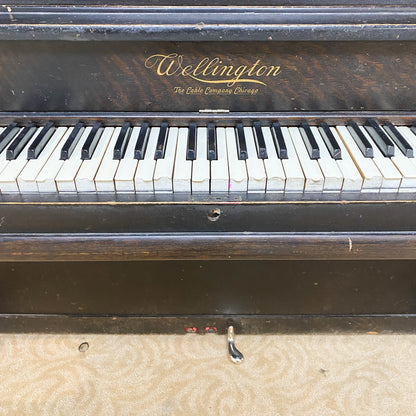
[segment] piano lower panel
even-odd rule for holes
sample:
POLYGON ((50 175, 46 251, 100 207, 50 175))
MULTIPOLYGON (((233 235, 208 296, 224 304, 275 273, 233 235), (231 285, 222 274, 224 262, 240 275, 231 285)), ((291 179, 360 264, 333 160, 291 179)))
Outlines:
POLYGON ((203 333, 206 327, 216 327, 219 333, 224 333, 228 325, 233 324, 239 333, 338 331, 378 332, 387 331, 414 331, 416 320, 416 278, 414 272, 416 261, 378 261, 201 261, 137 262, 0 263, 0 332, 83 332, 136 333, 185 333, 187 327, 196 327, 198 332, 203 333))

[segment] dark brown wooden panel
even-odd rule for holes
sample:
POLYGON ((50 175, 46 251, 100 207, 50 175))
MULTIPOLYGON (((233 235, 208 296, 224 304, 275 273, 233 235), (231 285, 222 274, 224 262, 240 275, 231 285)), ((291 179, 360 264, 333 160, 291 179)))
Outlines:
POLYGON ((392 232, 387 234, 331 233, 289 234, 269 233, 230 233, 154 234, 102 234, 98 235, 90 234, 47 235, 43 234, 23 235, 11 235, 5 234, 0 237, 0 262, 14 261, 109 261, 122 260, 126 261, 149 260, 240 260, 255 259, 259 260, 318 259, 330 260, 353 259, 416 259, 416 233, 401 234, 392 232))
POLYGON ((299 126, 305 121, 312 125, 318 125, 323 121, 332 126, 342 125, 353 119, 359 124, 364 124, 369 119, 376 118, 382 123, 389 121, 397 125, 412 125, 416 119, 416 113, 412 111, 396 111, 382 112, 378 111, 308 112, 236 112, 226 113, 204 112, 128 112, 53 112, 30 113, 20 112, 0 112, 0 126, 5 126, 15 121, 23 125, 27 124, 29 119, 41 126, 52 120, 58 126, 74 126, 81 120, 91 127, 97 120, 106 126, 121 126, 125 121, 129 121, 132 125, 141 125, 145 120, 152 126, 159 126, 163 122, 168 122, 170 126, 181 126, 188 127, 191 121, 200 126, 206 127, 209 122, 214 122, 217 127, 228 126, 235 127, 236 123, 241 122, 245 125, 252 126, 254 121, 260 121, 263 126, 269 126, 278 119, 282 126, 299 126))
POLYGON ((278 261, 208 262, 200 261, 149 262, 45 263, 0 263, 0 331, 95 332, 170 332, 185 333, 187 326, 196 327, 199 333, 203 333, 206 326, 215 326, 222 335, 229 324, 235 325, 238 333, 342 331, 414 331, 416 307, 414 261, 278 261))
MULTIPOLYGON (((258 6, 319 6, 373 6, 377 5, 384 6, 412 6, 415 4, 410 0, 320 0, 256 0, 255 5, 258 6)), ((195 0, 106 0, 105 5, 122 6, 128 5, 131 6, 182 6, 184 5, 195 6, 195 0)), ((102 5, 102 0, 37 0, 35 3, 34 0, 13 0, 13 5, 54 5, 58 6, 65 5, 79 6, 84 5, 102 5)), ((252 0, 198 0, 198 5, 213 6, 240 6, 245 5, 250 6, 254 5, 252 0)))
POLYGON ((416 79, 413 75, 416 55, 416 42, 273 42, 269 43, 243 42, 160 42, 60 42, 2 41, 0 45, 0 61, 2 77, 0 83, 0 111, 40 112, 44 111, 83 112, 125 112, 198 111, 202 109, 263 112, 346 111, 389 111, 396 110, 413 111, 416 107, 416 79), (158 54, 171 57, 166 59, 157 72, 161 58, 153 58, 145 62, 148 58, 158 54), (182 74, 184 70, 178 70, 178 59, 182 59, 182 65, 192 76, 182 74), (210 73, 218 65, 217 76, 210 73), (170 76, 165 75, 171 61, 170 76), (198 80, 192 78, 195 69, 198 80), (245 70, 242 76, 236 75, 245 70))
POLYGON ((195 2, 192 7, 181 5, 167 7, 161 5, 126 7, 113 5, 76 7, 36 5, 28 6, 3 6, 0 10, 0 39, 17 40, 124 41, 128 40, 149 41, 319 41, 375 41, 416 40, 416 34, 414 30, 416 11, 414 7, 385 4, 371 7, 352 5, 342 7, 337 0, 335 7, 308 5, 310 7, 260 7, 256 4, 243 7, 234 5, 218 6, 202 6, 195 2))
POLYGON ((215 327, 219 335, 226 335, 228 326, 233 325, 237 334, 285 334, 300 333, 304 334, 320 332, 329 333, 361 333, 371 335, 376 335, 380 333, 414 333, 416 326, 416 314, 408 314, 346 315, 342 316, 314 315, 243 315, 165 316, 115 316, 111 315, 99 316, 82 316, 59 314, 0 314, 0 333, 102 333, 119 334, 123 333, 144 334, 186 334, 187 328, 197 328, 198 334, 206 334, 206 327, 215 327))

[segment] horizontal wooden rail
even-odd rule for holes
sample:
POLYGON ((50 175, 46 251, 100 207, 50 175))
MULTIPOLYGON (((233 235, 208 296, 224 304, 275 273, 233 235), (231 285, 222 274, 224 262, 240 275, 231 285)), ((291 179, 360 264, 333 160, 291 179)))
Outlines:
POLYGON ((322 41, 363 41, 367 40, 386 41, 396 41, 415 40, 416 7, 408 7, 324 7, 194 7, 103 7, 85 6, 81 7, 35 6, 22 6, 0 7, 0 40, 26 40, 107 41, 116 40, 179 41, 322 41))
POLYGON ((324 260, 369 259, 416 259, 416 233, 205 233, 170 233, 156 234, 4 234, 0 236, 0 261, 97 261, 170 260, 269 260, 308 259, 324 260))

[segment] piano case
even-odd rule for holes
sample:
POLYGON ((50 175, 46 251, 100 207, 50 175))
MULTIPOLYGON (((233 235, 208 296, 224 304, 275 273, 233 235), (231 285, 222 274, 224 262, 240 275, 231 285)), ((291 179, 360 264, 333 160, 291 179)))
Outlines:
MULTIPOLYGON (((335 331, 377 332, 414 330, 416 319, 416 193, 338 194, 114 194, 3 194, 0 198, 0 332, 70 332, 146 333, 225 332, 230 324, 240 333, 335 331)), ((61 2, 59 6, 47 0, 38 5, 22 0, 0 8, 0 125, 53 122, 63 126, 100 121, 107 126, 120 126, 125 120, 136 126, 147 120, 154 127, 163 122, 178 126, 199 125, 235 126, 236 121, 248 125, 258 119, 265 127, 278 119, 282 126, 298 126, 303 120, 314 126, 323 121, 332 126, 352 120, 362 123, 369 118, 411 126, 416 116, 416 8, 411 2, 361 1, 293 1, 265 0, 254 6, 249 2, 201 1, 197 8, 192 1, 170 2, 101 2, 61 2)))

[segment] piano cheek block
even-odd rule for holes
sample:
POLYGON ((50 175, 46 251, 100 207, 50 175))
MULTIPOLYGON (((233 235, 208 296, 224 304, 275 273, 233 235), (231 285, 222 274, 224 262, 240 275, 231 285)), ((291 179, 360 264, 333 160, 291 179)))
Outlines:
POLYGON ((236 364, 244 360, 234 336, 245 333, 380 332, 414 332, 416 325, 415 275, 416 243, 415 225, 416 195, 416 79, 413 75, 416 59, 416 6, 410 1, 362 0, 359 7, 342 0, 311 2, 300 0, 290 7, 276 0, 273 7, 259 7, 248 0, 202 1, 197 7, 189 0, 149 0, 145 6, 129 1, 67 1, 65 6, 19 0, 13 4, 13 22, 6 7, 0 11, 0 332, 216 333, 227 338, 230 358, 236 364))

